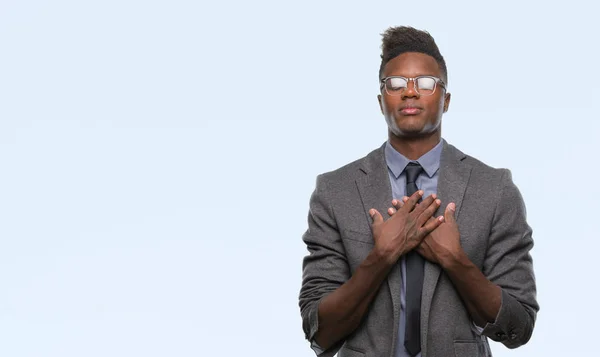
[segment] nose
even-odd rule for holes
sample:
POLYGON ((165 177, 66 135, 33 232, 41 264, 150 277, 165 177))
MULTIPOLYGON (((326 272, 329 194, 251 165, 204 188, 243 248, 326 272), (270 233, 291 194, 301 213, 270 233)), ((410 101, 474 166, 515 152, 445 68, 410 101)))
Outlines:
POLYGON ((415 81, 413 79, 409 79, 407 85, 407 87, 402 91, 401 96, 403 99, 406 98, 418 98, 419 94, 417 90, 415 85, 415 81))

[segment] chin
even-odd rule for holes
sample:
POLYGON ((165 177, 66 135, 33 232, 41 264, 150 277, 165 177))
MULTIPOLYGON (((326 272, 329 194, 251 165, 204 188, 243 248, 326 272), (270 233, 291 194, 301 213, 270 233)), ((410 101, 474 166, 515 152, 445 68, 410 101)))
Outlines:
POLYGON ((411 138, 423 136, 431 134, 437 131, 440 127, 440 123, 424 123, 420 121, 411 120, 410 124, 405 120, 395 120, 393 121, 388 121, 388 127, 390 131, 394 134, 399 137, 407 137, 411 138))

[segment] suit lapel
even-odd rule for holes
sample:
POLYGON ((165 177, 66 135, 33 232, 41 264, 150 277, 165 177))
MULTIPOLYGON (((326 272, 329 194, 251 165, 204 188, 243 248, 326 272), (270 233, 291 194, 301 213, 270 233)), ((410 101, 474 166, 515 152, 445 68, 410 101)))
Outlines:
MULTIPOLYGON (((471 171, 471 167, 463 161, 466 156, 461 152, 444 140, 439 172, 437 190, 437 196, 442 202, 442 204, 436 213, 436 217, 443 214, 448 203, 453 202, 457 205, 455 213, 457 220, 461 208, 464 195, 469 179, 471 171)), ((423 289, 421 307, 421 332, 422 356, 426 357, 429 314, 433 296, 441 271, 440 266, 426 261, 425 265, 423 289)))
MULTIPOLYGON (((361 170, 364 174, 356 180, 357 187, 361 198, 365 214, 370 225, 372 220, 368 213, 371 208, 377 209, 383 216, 385 220, 387 216, 387 209, 392 206, 391 202, 393 198, 387 165, 385 160, 384 145, 367 156, 363 162, 361 170)), ((387 279, 393 305, 394 327, 394 336, 396 336, 399 322, 400 300, 401 273, 400 264, 397 264, 389 273, 387 279)))

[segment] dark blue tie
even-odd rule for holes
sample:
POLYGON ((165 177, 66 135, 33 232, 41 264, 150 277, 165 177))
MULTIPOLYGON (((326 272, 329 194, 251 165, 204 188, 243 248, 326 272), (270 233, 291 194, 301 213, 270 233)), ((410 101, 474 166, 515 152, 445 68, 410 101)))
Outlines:
MULTIPOLYGON (((420 316, 421 300, 424 272, 424 260, 417 252, 413 250, 406 255, 406 312, 405 335, 404 346, 411 356, 417 355, 421 351, 420 326, 420 316)), ((423 170, 421 164, 410 162, 405 169, 406 177, 406 196, 411 197, 418 189, 416 183, 418 177, 423 170)))

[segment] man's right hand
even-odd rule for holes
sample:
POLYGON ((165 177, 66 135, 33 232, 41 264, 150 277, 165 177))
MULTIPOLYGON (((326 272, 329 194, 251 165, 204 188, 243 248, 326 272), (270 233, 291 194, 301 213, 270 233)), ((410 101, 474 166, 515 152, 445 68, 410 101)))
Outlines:
POLYGON ((433 220, 429 220, 433 215, 441 203, 434 193, 418 204, 419 199, 423 196, 423 191, 419 190, 412 195, 389 219, 385 221, 380 213, 375 209, 371 209, 369 213, 373 219, 372 228, 373 237, 375 241, 375 249, 380 256, 391 264, 395 263, 399 257, 407 253, 419 245, 423 239, 443 222, 445 217, 441 216, 433 220))

